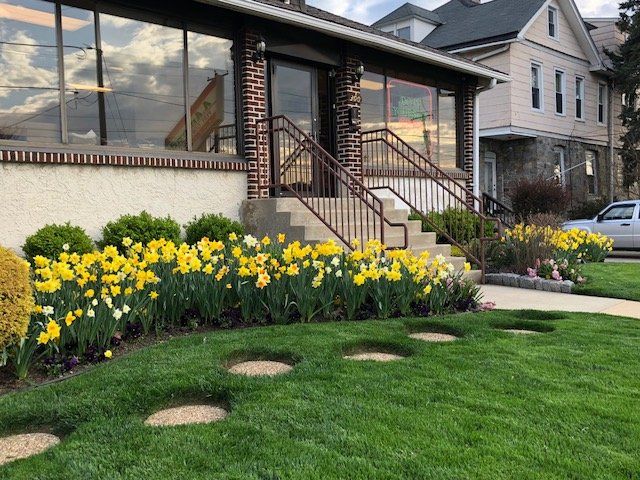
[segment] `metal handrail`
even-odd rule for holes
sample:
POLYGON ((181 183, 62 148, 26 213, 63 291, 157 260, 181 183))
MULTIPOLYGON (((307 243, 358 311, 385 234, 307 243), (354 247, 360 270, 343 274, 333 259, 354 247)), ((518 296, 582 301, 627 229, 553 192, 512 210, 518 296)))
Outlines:
POLYGON ((296 198, 303 204, 349 248, 354 249, 354 240, 360 240, 362 245, 369 239, 375 238, 385 244, 385 226, 403 228, 403 248, 408 248, 408 229, 405 223, 390 222, 385 216, 383 201, 346 167, 341 164, 305 132, 284 115, 280 115, 257 120, 256 125, 259 183, 259 196, 289 194, 296 198))
POLYGON ((488 193, 484 192, 482 195, 484 208, 484 214, 499 218, 504 226, 511 228, 515 225, 515 217, 516 219, 515 211, 488 193))
POLYGON ((483 209, 483 200, 391 131, 386 128, 361 133, 362 151, 362 169, 369 189, 387 189, 402 201, 439 235, 449 243, 456 246, 472 261, 479 265, 484 276, 486 267, 484 243, 494 237, 486 237, 485 225, 495 223, 494 230, 503 231, 500 219, 485 215, 483 209), (448 218, 443 215, 438 221, 430 213, 435 212, 443 213, 447 209, 461 210, 469 213, 477 219, 478 227, 474 232, 466 231, 468 227, 463 218, 454 214, 448 218), (480 243, 479 253, 473 252, 469 246, 456 238, 460 233, 478 238, 480 243))

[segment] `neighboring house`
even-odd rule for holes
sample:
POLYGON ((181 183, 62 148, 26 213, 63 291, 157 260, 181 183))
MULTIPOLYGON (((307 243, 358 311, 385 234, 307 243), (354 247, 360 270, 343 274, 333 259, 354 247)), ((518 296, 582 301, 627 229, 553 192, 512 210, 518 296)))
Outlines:
POLYGON ((621 96, 612 90, 611 73, 603 59, 603 47, 616 45, 620 40, 611 20, 594 20, 590 26, 583 20, 573 0, 494 0, 483 3, 471 0, 451 0, 432 12, 407 4, 375 23, 376 27, 392 32, 397 26, 420 25, 422 30, 402 31, 405 35, 425 45, 461 54, 469 58, 510 74, 512 82, 502 84, 480 95, 480 159, 480 174, 477 188, 493 197, 508 202, 511 189, 518 179, 535 177, 556 178, 570 189, 573 205, 600 198, 612 198, 620 193, 615 190, 618 139, 621 128, 619 119, 621 96), (428 25, 428 35, 419 38, 428 25))
MULTIPOLYGON (((97 238, 102 225, 120 215, 146 210, 155 215, 171 215, 182 223, 204 212, 220 212, 237 220, 244 200, 294 194, 322 223, 338 229, 335 210, 338 199, 349 198, 360 210, 358 220, 351 211, 343 210, 336 216, 360 228, 362 222, 386 221, 381 202, 357 183, 371 174, 371 168, 362 168, 361 86, 369 72, 387 76, 389 83, 375 85, 382 99, 377 111, 366 113, 369 124, 397 130, 400 141, 413 142, 417 131, 419 149, 437 154, 461 188, 473 184, 474 102, 478 89, 509 81, 508 75, 465 58, 404 39, 306 5, 303 0, 206 0, 177 2, 78 0, 1 0, 0 11, 0 244, 18 249, 26 237, 47 223, 73 222, 97 238), (292 122, 263 120, 280 114, 289 117, 292 122)), ((387 163, 376 165, 375 178, 403 177, 407 172, 387 163)), ((413 183, 430 169, 410 172, 413 183)), ((289 202, 281 208, 295 209, 289 202)))

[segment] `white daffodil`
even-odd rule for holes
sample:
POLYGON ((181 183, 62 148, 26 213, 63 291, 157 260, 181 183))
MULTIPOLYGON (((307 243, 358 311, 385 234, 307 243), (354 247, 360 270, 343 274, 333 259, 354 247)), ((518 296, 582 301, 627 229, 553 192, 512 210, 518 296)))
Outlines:
POLYGON ((95 311, 92 309, 88 309, 86 315, 90 318, 95 318, 95 311))
POLYGON ((122 310, 124 314, 128 314, 131 310, 131 308, 127 305, 125 304, 122 309, 122 310))
POLYGON ((69 251, 70 247, 71 246, 67 243, 64 243, 62 247, 65 252, 69 251))
POLYGON ((44 306, 43 309, 43 314, 46 316, 50 316, 54 314, 54 310, 53 306, 44 306))
POLYGON ((113 314, 112 314, 115 319, 118 320, 122 317, 123 313, 121 310, 116 308, 113 312, 113 314))
POLYGON ((243 239, 243 242, 250 248, 251 248, 255 247, 258 243, 258 242, 257 238, 251 235, 245 235, 243 239))

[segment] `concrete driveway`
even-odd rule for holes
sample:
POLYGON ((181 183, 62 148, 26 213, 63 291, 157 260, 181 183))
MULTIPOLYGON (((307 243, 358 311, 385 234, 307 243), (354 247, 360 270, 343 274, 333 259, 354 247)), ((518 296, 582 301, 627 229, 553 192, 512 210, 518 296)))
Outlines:
POLYGON ((572 294, 567 294, 492 285, 480 285, 483 296, 483 301, 493 301, 498 309, 522 309, 575 312, 594 313, 599 313, 640 319, 640 302, 572 294))

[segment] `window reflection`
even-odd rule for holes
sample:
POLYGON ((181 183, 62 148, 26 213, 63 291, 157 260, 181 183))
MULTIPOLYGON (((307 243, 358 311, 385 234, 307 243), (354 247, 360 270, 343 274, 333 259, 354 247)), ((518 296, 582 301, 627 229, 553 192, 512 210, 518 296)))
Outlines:
POLYGON ((100 21, 106 118, 107 144, 140 148, 182 150, 186 149, 186 136, 182 62, 183 56, 183 31, 172 28, 100 13, 100 21))
MULTIPOLYGON (((17 0, 0 3, 0 139, 56 142, 60 142, 60 113, 54 4, 37 0, 17 0)), ((70 30, 79 27, 74 22, 64 21, 63 30, 70 30)))
POLYGON ((361 81, 362 102, 361 106, 362 126, 363 132, 384 128, 388 128, 423 155, 445 168, 457 168, 458 153, 457 148, 456 95, 454 91, 440 89, 421 83, 385 76, 381 74, 366 71, 361 81))
POLYGON ((189 62, 189 100, 191 120, 192 148, 196 151, 236 154, 235 103, 232 46, 232 41, 225 39, 188 31, 187 39, 189 62))
POLYGON ((63 18, 73 19, 79 27, 75 29, 63 29, 63 48, 65 80, 65 98, 67 111, 69 143, 95 145, 100 143, 99 102, 99 91, 96 72, 97 68, 94 17, 93 12, 66 6, 62 6, 62 14, 63 18))

